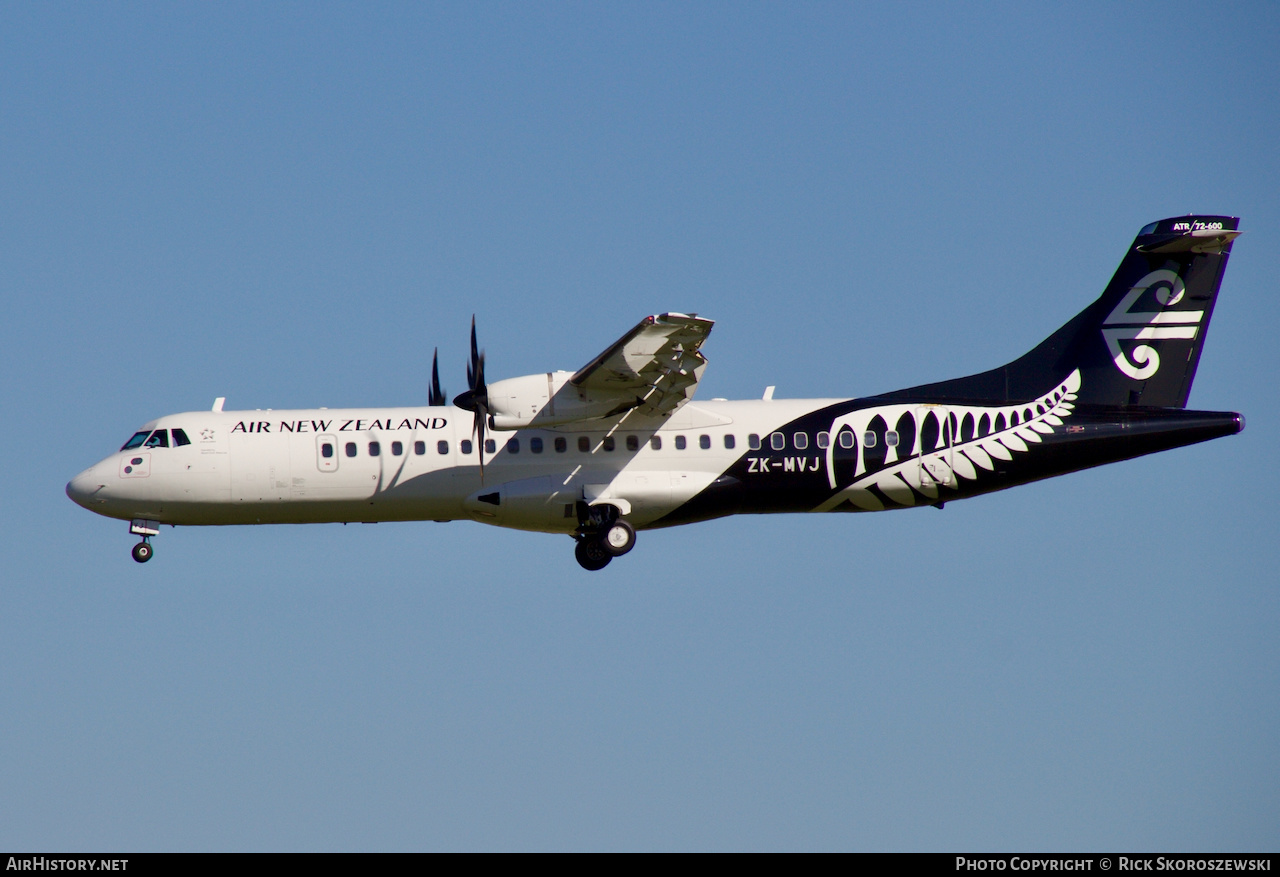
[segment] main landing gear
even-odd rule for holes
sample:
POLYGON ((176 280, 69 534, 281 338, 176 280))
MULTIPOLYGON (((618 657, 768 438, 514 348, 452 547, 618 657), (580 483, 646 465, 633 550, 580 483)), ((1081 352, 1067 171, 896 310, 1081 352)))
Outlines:
POLYGON ((591 571, 603 569, 613 558, 624 555, 634 547, 636 539, 635 530, 629 523, 621 518, 619 510, 616 506, 605 504, 589 506, 579 502, 579 516, 580 524, 574 535, 576 541, 575 558, 584 569, 591 571))
POLYGON ((153 549, 149 542, 145 537, 142 542, 137 543, 132 550, 132 556, 135 561, 139 563, 144 563, 151 559, 153 555, 153 549))
POLYGON ((606 552, 602 543, 597 539, 584 536, 577 536, 578 543, 575 547, 575 558, 582 567, 589 571, 596 571, 604 568, 612 559, 612 555, 606 552))

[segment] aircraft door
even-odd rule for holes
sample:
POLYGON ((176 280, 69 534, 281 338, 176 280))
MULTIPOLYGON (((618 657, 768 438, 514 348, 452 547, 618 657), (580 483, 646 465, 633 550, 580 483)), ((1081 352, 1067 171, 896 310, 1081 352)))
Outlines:
POLYGON ((920 444, 920 453, 917 474, 919 487, 927 491, 938 486, 955 486, 955 476, 953 468, 953 418, 949 409, 944 406, 924 406, 916 409, 916 421, 919 426, 920 444))
POLYGON ((337 440, 331 435, 317 435, 316 442, 317 466, 321 472, 337 472, 339 457, 337 440))

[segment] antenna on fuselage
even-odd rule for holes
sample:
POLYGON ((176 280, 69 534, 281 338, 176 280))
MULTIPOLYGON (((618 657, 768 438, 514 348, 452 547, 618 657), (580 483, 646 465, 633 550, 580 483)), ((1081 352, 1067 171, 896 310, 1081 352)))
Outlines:
POLYGON ((226 398, 227 397, 216 397, 211 410, 216 413, 222 413, 226 398))

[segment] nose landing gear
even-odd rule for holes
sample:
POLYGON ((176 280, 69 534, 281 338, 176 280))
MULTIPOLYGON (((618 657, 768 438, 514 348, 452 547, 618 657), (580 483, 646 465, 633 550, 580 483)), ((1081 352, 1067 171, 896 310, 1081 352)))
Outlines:
POLYGON ((620 517, 620 510, 615 506, 607 504, 588 506, 584 503, 579 503, 579 526, 574 535, 576 541, 575 558, 584 569, 591 571, 603 569, 613 558, 624 555, 634 547, 637 536, 632 525, 620 517))
POLYGON ((143 540, 134 546, 131 553, 134 560, 139 563, 145 563, 153 557, 154 550, 149 541, 152 536, 158 535, 160 525, 158 521, 139 519, 135 519, 130 522, 130 533, 141 536, 143 540))

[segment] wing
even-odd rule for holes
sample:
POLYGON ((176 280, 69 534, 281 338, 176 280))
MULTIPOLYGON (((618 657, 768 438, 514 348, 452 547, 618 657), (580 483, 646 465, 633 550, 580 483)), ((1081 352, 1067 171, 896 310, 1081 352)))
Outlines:
POLYGON ((597 403, 613 402, 607 409, 610 415, 636 409, 640 415, 667 417, 693 396, 699 379, 707 364, 699 349, 708 336, 714 321, 677 313, 666 313, 644 318, 639 324, 571 377, 565 389, 574 388, 582 399, 588 398, 597 403))

